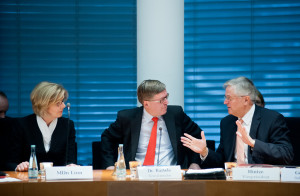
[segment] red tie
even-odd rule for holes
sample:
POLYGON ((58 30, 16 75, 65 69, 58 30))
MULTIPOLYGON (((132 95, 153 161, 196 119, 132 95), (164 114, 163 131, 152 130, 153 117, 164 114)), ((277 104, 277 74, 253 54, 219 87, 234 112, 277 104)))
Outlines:
MULTIPOLYGON (((238 136, 236 136, 236 143, 237 159, 237 164, 245 164, 245 156, 244 147, 244 143, 240 137, 238 136)), ((239 120, 242 125, 243 121, 243 120, 241 119, 239 120)))
POLYGON ((153 117, 152 119, 154 122, 154 124, 152 128, 151 135, 149 141, 147 150, 145 158, 143 165, 154 165, 155 155, 156 142, 157 132, 157 123, 158 119, 157 117, 153 117))

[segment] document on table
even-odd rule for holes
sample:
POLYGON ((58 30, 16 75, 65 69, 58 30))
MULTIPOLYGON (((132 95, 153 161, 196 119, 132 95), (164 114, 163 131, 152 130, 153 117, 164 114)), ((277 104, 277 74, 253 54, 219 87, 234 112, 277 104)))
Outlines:
POLYGON ((204 169, 196 170, 190 169, 185 173, 188 174, 208 174, 218 172, 224 172, 224 169, 222 168, 215 168, 213 169, 204 169))
POLYGON ((17 182, 22 181, 22 180, 15 178, 10 177, 6 177, 4 178, 0 178, 0 183, 3 182, 17 182))
POLYGON ((225 180, 226 178, 225 173, 223 168, 213 168, 215 169, 210 169, 192 170, 190 169, 185 173, 184 178, 187 179, 212 179, 225 180))

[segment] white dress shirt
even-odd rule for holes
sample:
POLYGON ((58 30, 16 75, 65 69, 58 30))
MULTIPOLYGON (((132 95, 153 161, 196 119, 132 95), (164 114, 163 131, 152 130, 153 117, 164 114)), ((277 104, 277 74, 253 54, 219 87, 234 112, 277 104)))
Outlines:
MULTIPOLYGON (((157 136, 155 154, 155 159, 154 164, 157 165, 175 165, 177 164, 174 153, 169 136, 165 122, 162 116, 157 116, 158 117, 157 132, 157 136), (162 128, 160 132, 160 127, 162 128), (159 156, 159 161, 158 158, 158 154, 159 156)), ((144 108, 141 126, 141 130, 139 140, 137 151, 135 159, 140 162, 143 163, 145 158, 149 141, 151 134, 152 128, 154 123, 152 119, 153 118, 144 108)))
MULTIPOLYGON (((244 116, 245 117, 242 117, 243 122, 242 125, 245 129, 245 130, 249 136, 252 120, 254 114, 255 108, 255 104, 253 104, 251 108, 244 116)), ((245 164, 248 164, 248 145, 244 143, 245 162, 245 164)), ((237 156, 236 149, 235 150, 235 160, 237 160, 237 156)))
POLYGON ((57 123, 57 118, 52 121, 48 127, 46 123, 41 117, 37 115, 36 117, 38 126, 42 134, 43 138, 44 145, 46 152, 48 152, 50 148, 51 140, 52 135, 54 130, 55 130, 57 123))
MULTIPOLYGON (((242 126, 246 128, 245 129, 248 135, 249 135, 252 122, 252 119, 254 114, 255 108, 255 104, 253 104, 251 108, 242 118, 243 121, 242 126)), ((244 151, 246 156, 245 157, 245 164, 248 164, 248 145, 244 143, 244 151)), ((200 154, 200 157, 203 162, 206 158, 208 154, 204 157, 200 154)), ((237 161, 237 157, 236 148, 235 150, 235 155, 234 153, 235 161, 237 161)))

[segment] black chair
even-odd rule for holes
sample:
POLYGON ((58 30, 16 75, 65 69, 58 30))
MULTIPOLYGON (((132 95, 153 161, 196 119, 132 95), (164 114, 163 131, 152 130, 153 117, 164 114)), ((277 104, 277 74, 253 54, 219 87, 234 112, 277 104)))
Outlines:
POLYGON ((92 142, 92 161, 93 169, 105 169, 103 168, 102 167, 102 162, 101 145, 101 141, 96 141, 92 142))
POLYGON ((290 137, 293 148, 294 154, 294 158, 292 162, 291 161, 291 165, 300 165, 300 117, 285 117, 286 122, 288 127, 290 131, 290 137))
POLYGON ((76 163, 74 164, 77 164, 78 160, 78 156, 77 158, 78 154, 78 151, 77 142, 75 142, 75 159, 76 163))
POLYGON ((206 140, 207 146, 208 148, 214 151, 215 151, 215 141, 213 140, 206 140))
POLYGON ((9 170, 8 161, 9 154, 12 153, 11 150, 11 146, 10 141, 11 143, 11 137, 13 122, 14 118, 6 117, 4 118, 0 118, 0 171, 4 171, 9 170))

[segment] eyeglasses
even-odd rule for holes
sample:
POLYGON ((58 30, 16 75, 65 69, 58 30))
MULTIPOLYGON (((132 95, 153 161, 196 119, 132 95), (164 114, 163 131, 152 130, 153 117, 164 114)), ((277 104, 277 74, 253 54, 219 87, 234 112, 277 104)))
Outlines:
POLYGON ((246 96, 234 96, 232 97, 228 96, 224 96, 225 102, 226 100, 230 102, 235 99, 237 98, 244 97, 246 96))
POLYGON ((64 105, 65 100, 63 100, 56 103, 57 108, 58 107, 60 107, 63 103, 64 105))
POLYGON ((166 94, 168 95, 164 97, 159 100, 145 100, 148 101, 153 102, 157 102, 162 104, 163 103, 167 100, 168 100, 169 94, 169 93, 166 94))

